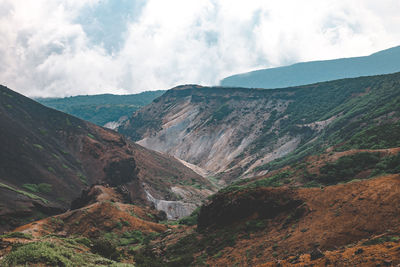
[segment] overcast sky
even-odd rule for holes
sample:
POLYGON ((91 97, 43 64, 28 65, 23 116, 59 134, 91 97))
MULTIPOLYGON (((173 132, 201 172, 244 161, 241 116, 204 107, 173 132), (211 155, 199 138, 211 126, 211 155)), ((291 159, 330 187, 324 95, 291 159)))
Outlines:
POLYGON ((246 0, 242 1, 228 0, 25 0, 0 0, 0 83, 29 96, 66 96, 84 94, 117 93, 136 93, 146 90, 167 89, 180 84, 194 83, 206 85, 215 85, 225 76, 261 68, 281 66, 301 61, 367 55, 382 49, 400 45, 400 0, 394 0, 246 0))

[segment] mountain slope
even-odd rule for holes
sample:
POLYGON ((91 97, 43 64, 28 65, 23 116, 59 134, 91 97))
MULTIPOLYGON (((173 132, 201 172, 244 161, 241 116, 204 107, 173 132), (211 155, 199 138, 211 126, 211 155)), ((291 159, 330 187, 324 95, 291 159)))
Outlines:
POLYGON ((187 228, 184 232, 178 229, 160 236, 142 251, 137 251, 141 256, 137 266, 168 266, 282 266, 304 266, 308 263, 318 263, 314 266, 375 266, 379 264, 388 266, 400 264, 400 235, 399 206, 400 179, 399 174, 377 177, 373 179, 329 186, 322 188, 291 188, 286 186, 275 188, 262 186, 243 190, 217 193, 200 209, 197 228, 187 228))
POLYGON ((2 127, 0 134, 0 203, 0 231, 53 214, 59 213, 69 208, 71 201, 78 197, 83 189, 92 184, 107 183, 124 191, 129 201, 144 204, 157 203, 159 209, 171 210, 169 215, 179 217, 188 213, 206 196, 211 193, 212 185, 206 180, 172 157, 151 151, 125 140, 123 136, 61 112, 48 108, 0 85, 0 123, 2 127))
POLYGON ((97 95, 77 96, 61 98, 38 98, 35 100, 42 104, 96 124, 100 126, 105 126, 109 128, 114 128, 122 121, 141 107, 147 105, 154 99, 162 95, 165 91, 160 90, 158 91, 153 91, 143 92, 139 94, 127 95, 115 95, 109 94, 97 95))
POLYGON ((363 148, 385 148, 399 146, 400 130, 399 120, 400 116, 400 73, 395 74, 347 79, 289 88, 272 90, 248 89, 242 88, 204 87, 190 85, 173 88, 147 106, 138 111, 124 124, 117 130, 140 144, 151 149, 164 152, 220 175, 228 181, 239 177, 260 175, 269 170, 280 167, 313 153, 318 153, 331 146, 339 145, 343 147, 338 149, 363 148))
POLYGON ((301 85, 339 79, 392 73, 400 71, 400 46, 381 51, 368 56, 320 61, 304 62, 282 67, 258 70, 242 74, 235 75, 225 78, 220 82, 221 86, 230 87, 230 86, 256 88, 278 88, 301 85))

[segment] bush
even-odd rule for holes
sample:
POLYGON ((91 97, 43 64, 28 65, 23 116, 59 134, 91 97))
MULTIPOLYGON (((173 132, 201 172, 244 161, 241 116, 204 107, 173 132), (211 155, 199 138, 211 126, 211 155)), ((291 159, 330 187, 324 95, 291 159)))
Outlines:
POLYGON ((334 163, 328 163, 322 167, 321 167, 320 171, 321 175, 316 179, 325 184, 335 184, 339 182, 348 181, 353 179, 355 175, 359 173, 364 170, 370 169, 374 169, 377 164, 380 160, 379 153, 374 153, 363 152, 348 156, 344 156, 340 158, 334 163))
POLYGON ((95 240, 93 240, 93 243, 92 252, 96 253, 100 255, 109 259, 116 260, 118 260, 121 256, 116 243, 108 239, 104 238, 99 238, 95 240))
POLYGON ((123 233, 120 240, 120 245, 125 246, 125 245, 136 244, 141 244, 144 242, 145 238, 143 234, 140 230, 135 230, 133 231, 128 231, 123 233))
POLYGON ((192 226, 197 224, 198 218, 198 216, 200 212, 200 207, 199 207, 195 209, 190 216, 185 217, 179 220, 179 224, 184 225, 192 226))

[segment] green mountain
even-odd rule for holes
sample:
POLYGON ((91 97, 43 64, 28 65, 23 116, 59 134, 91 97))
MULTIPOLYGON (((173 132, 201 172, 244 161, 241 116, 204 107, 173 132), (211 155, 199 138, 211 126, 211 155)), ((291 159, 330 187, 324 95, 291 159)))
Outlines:
POLYGON ((228 180, 264 174, 268 171, 296 162, 306 156, 321 152, 332 146, 337 150, 360 149, 380 149, 400 146, 400 73, 339 80, 303 86, 272 90, 238 88, 204 87, 190 85, 173 88, 147 106, 138 111, 123 125, 119 127, 119 131, 147 148, 166 153, 182 159, 228 180))
POLYGON ((221 86, 230 87, 230 86, 256 88, 279 88, 309 84, 313 83, 346 78, 394 73, 400 71, 400 46, 392 48, 375 53, 369 56, 348 58, 320 61, 315 61, 299 63, 288 66, 258 70, 242 74, 235 75, 225 78, 220 82, 221 86))
POLYGON ((160 90, 158 91, 150 91, 137 94, 127 95, 117 95, 107 94, 97 95, 77 96, 61 98, 39 98, 35 100, 40 103, 47 106, 91 122, 96 124, 102 126, 110 122, 118 122, 121 117, 129 116, 141 107, 147 105, 154 99, 162 95, 165 91, 160 90))

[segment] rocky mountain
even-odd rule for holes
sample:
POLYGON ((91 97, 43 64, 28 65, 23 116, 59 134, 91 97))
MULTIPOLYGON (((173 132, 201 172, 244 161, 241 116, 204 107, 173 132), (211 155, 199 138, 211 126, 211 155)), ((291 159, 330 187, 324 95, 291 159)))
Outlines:
POLYGON ((166 91, 160 90, 156 91, 148 91, 137 94, 125 95, 116 95, 108 94, 96 95, 76 96, 61 98, 37 98, 35 100, 44 105, 69 114, 98 125, 113 129, 117 127, 135 111, 148 104, 154 99, 162 95, 166 91))
POLYGON ((262 88, 278 88, 302 85, 325 81, 363 76, 386 74, 392 73, 400 71, 400 45, 386 50, 380 51, 369 56, 319 61, 304 62, 282 67, 265 69, 258 70, 242 74, 235 75, 225 78, 220 82, 221 86, 228 87, 236 86, 237 87, 262 88))
POLYGON ((80 196, 82 190, 93 184, 107 184, 123 192, 129 203, 135 203, 145 205, 155 205, 157 209, 164 210, 169 218, 181 217, 190 213, 207 196, 214 190, 212 184, 174 158, 170 156, 151 151, 126 140, 122 135, 44 106, 5 87, 0 86, 0 122, 2 126, 0 133, 1 148, 0 153, 0 231, 54 214, 60 213, 70 208, 71 202, 80 196))
POLYGON ((218 176, 229 182, 240 177, 250 177, 264 174, 268 171, 285 166, 311 154, 323 151, 329 147, 334 146, 344 150, 354 148, 386 148, 400 145, 400 110, 398 104, 400 100, 400 73, 395 74, 347 79, 302 86, 271 90, 217 87, 203 87, 195 85, 180 86, 170 90, 147 106, 138 111, 123 125, 118 128, 119 132, 147 148, 169 154, 199 167, 213 175, 218 176))
MULTIPOLYGON (((5 122, 13 117, 16 125, 22 120, 29 133, 20 126, 14 135, 20 132, 35 142, 25 142, 21 153, 29 153, 29 144, 39 151, 53 151, 52 141, 83 163, 77 166, 65 163, 71 169, 81 167, 89 186, 74 198, 70 210, 19 227, 0 236, 0 264, 6 266, 33 264, 47 266, 257 266, 393 266, 400 264, 400 137, 399 91, 400 73, 388 75, 342 80, 277 90, 254 90, 242 88, 210 88, 191 85, 174 88, 136 113, 120 130, 141 143, 180 156, 180 160, 144 148, 125 139, 121 135, 43 107, 3 87, 1 116, 8 133, 14 124, 5 122), (169 215, 178 214, 189 199, 198 199, 197 203, 214 189, 211 183, 184 166, 206 176, 217 176, 209 179, 216 182, 233 182, 207 198, 192 214, 177 221, 163 221, 166 215, 155 208, 166 210, 169 215), (48 128, 44 138, 39 130, 54 117, 66 124, 52 123, 57 128, 48 128), (33 117, 38 129, 21 118, 37 113, 42 112, 40 117, 33 117), (271 159, 267 157, 279 152, 285 151, 271 159), (242 150, 230 158, 229 153, 242 150), (238 165, 247 160, 250 164, 238 165), (26 111, 27 106, 36 109, 26 111)), ((50 193, 42 193, 46 185, 16 183, 27 171, 9 180, 1 180, 1 196, 7 191, 9 197, 29 198, 31 202, 14 202, 23 205, 31 203, 58 203, 50 193)), ((71 182, 59 188, 72 191, 67 187, 80 177, 66 177, 59 165, 53 164, 57 175, 71 182)), ((51 161, 42 154, 34 154, 32 170, 51 161)), ((2 173, 0 177, 20 170, 14 166, 2 173)), ((5 146, 14 139, 1 137, 5 146)), ((9 148, 2 158, 9 154, 18 159, 9 148)), ((54 181, 46 180, 38 182, 46 184, 54 181)), ((26 163, 20 162, 21 170, 26 163)), ((53 182, 51 189, 57 188, 53 182)))

